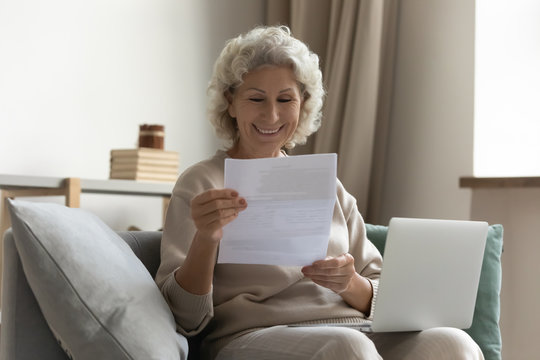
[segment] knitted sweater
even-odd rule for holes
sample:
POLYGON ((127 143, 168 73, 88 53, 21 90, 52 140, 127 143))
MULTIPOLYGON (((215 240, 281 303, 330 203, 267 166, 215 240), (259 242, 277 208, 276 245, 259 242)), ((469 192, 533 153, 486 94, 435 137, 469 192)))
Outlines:
MULTIPOLYGON (((338 295, 304 277, 299 267, 233 264, 216 264, 211 292, 205 295, 194 295, 181 288, 175 280, 174 273, 182 264, 187 254, 196 229, 190 215, 190 202, 193 197, 210 188, 224 188, 224 159, 229 156, 221 149, 213 157, 192 166, 180 176, 174 188, 167 213, 161 246, 161 264, 156 277, 156 281, 173 313, 177 324, 177 331, 186 336, 193 336, 204 330, 204 347, 207 358, 213 358, 219 350, 237 335, 259 328, 275 325, 305 323, 322 323, 334 321, 355 321, 366 318, 364 314, 351 307, 338 295)), ((346 192, 341 182, 337 181, 337 198, 334 210, 327 256, 337 256, 348 252, 354 257, 356 271, 371 281, 374 290, 372 309, 376 297, 382 261, 381 255, 372 243, 366 238, 364 222, 357 208, 355 198, 346 192)))

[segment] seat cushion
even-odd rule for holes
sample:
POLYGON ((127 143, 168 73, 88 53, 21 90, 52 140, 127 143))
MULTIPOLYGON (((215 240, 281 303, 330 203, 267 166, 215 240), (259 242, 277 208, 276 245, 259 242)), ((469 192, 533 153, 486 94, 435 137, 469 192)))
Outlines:
MULTIPOLYGON (((497 224, 489 226, 479 284, 472 325, 471 328, 464 330, 475 340, 482 350, 486 360, 500 360, 502 356, 501 352, 502 342, 499 325, 500 313, 500 296, 502 276, 501 260, 501 256, 503 248, 503 229, 502 225, 497 224)), ((386 226, 378 225, 366 224, 367 237, 379 250, 383 256, 388 228, 386 226)))
POLYGON ((175 332, 175 323, 172 314, 148 271, 125 242, 96 216, 82 210, 68 208, 57 204, 29 202, 16 200, 8 202, 10 211, 15 242, 27 280, 48 325, 62 347, 71 358, 82 359, 184 359, 187 354, 187 340, 175 332))

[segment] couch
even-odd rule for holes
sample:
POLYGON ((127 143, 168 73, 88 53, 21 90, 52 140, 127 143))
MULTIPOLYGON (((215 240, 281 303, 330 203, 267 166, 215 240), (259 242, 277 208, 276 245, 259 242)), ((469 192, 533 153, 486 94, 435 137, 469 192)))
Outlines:
MULTIPOLYGON (((174 331, 174 322, 155 285, 151 283, 159 265, 161 232, 155 231, 113 232, 96 217, 79 209, 71 209, 55 204, 33 203, 16 200, 9 203, 13 227, 5 233, 3 241, 4 260, 3 265, 2 321, 0 343, 0 360, 55 359, 186 359, 187 340, 174 331)), ((490 225, 473 324, 467 331, 479 344, 488 360, 501 359, 501 341, 499 327, 499 297, 501 278, 502 226, 490 225)), ((368 237, 383 254, 387 227, 367 224, 368 237)), ((197 347, 192 343, 188 353, 191 360, 197 357, 197 347)))

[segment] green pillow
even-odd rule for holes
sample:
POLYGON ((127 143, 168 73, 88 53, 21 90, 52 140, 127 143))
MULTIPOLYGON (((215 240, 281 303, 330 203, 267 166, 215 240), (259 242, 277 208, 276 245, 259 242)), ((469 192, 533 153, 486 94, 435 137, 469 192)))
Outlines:
MULTIPOLYGON (((472 325, 469 329, 465 330, 477 343, 481 348, 486 360, 500 360, 502 343, 499 325, 500 313, 500 295, 502 274, 501 261, 500 260, 503 248, 503 227, 499 224, 489 226, 489 227, 476 302, 472 325)), ((386 226, 366 224, 367 237, 378 249, 383 256, 388 228, 386 226)))

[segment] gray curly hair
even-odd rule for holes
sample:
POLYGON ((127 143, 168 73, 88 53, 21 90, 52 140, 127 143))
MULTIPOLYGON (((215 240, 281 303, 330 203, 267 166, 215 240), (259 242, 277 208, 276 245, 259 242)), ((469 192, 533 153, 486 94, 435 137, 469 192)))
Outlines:
POLYGON ((322 82, 322 73, 320 69, 318 56, 309 50, 305 44, 292 36, 288 26, 272 26, 270 27, 257 27, 246 33, 228 41, 215 63, 212 77, 208 87, 208 117, 213 126, 218 137, 228 142, 231 147, 238 139, 239 134, 236 125, 236 120, 229 115, 228 110, 229 103, 226 94, 241 85, 245 74, 263 65, 291 66, 304 98, 304 104, 301 110, 297 129, 284 146, 289 149, 294 148, 296 144, 304 144, 308 136, 317 131, 321 123, 323 99, 325 94, 322 82))

